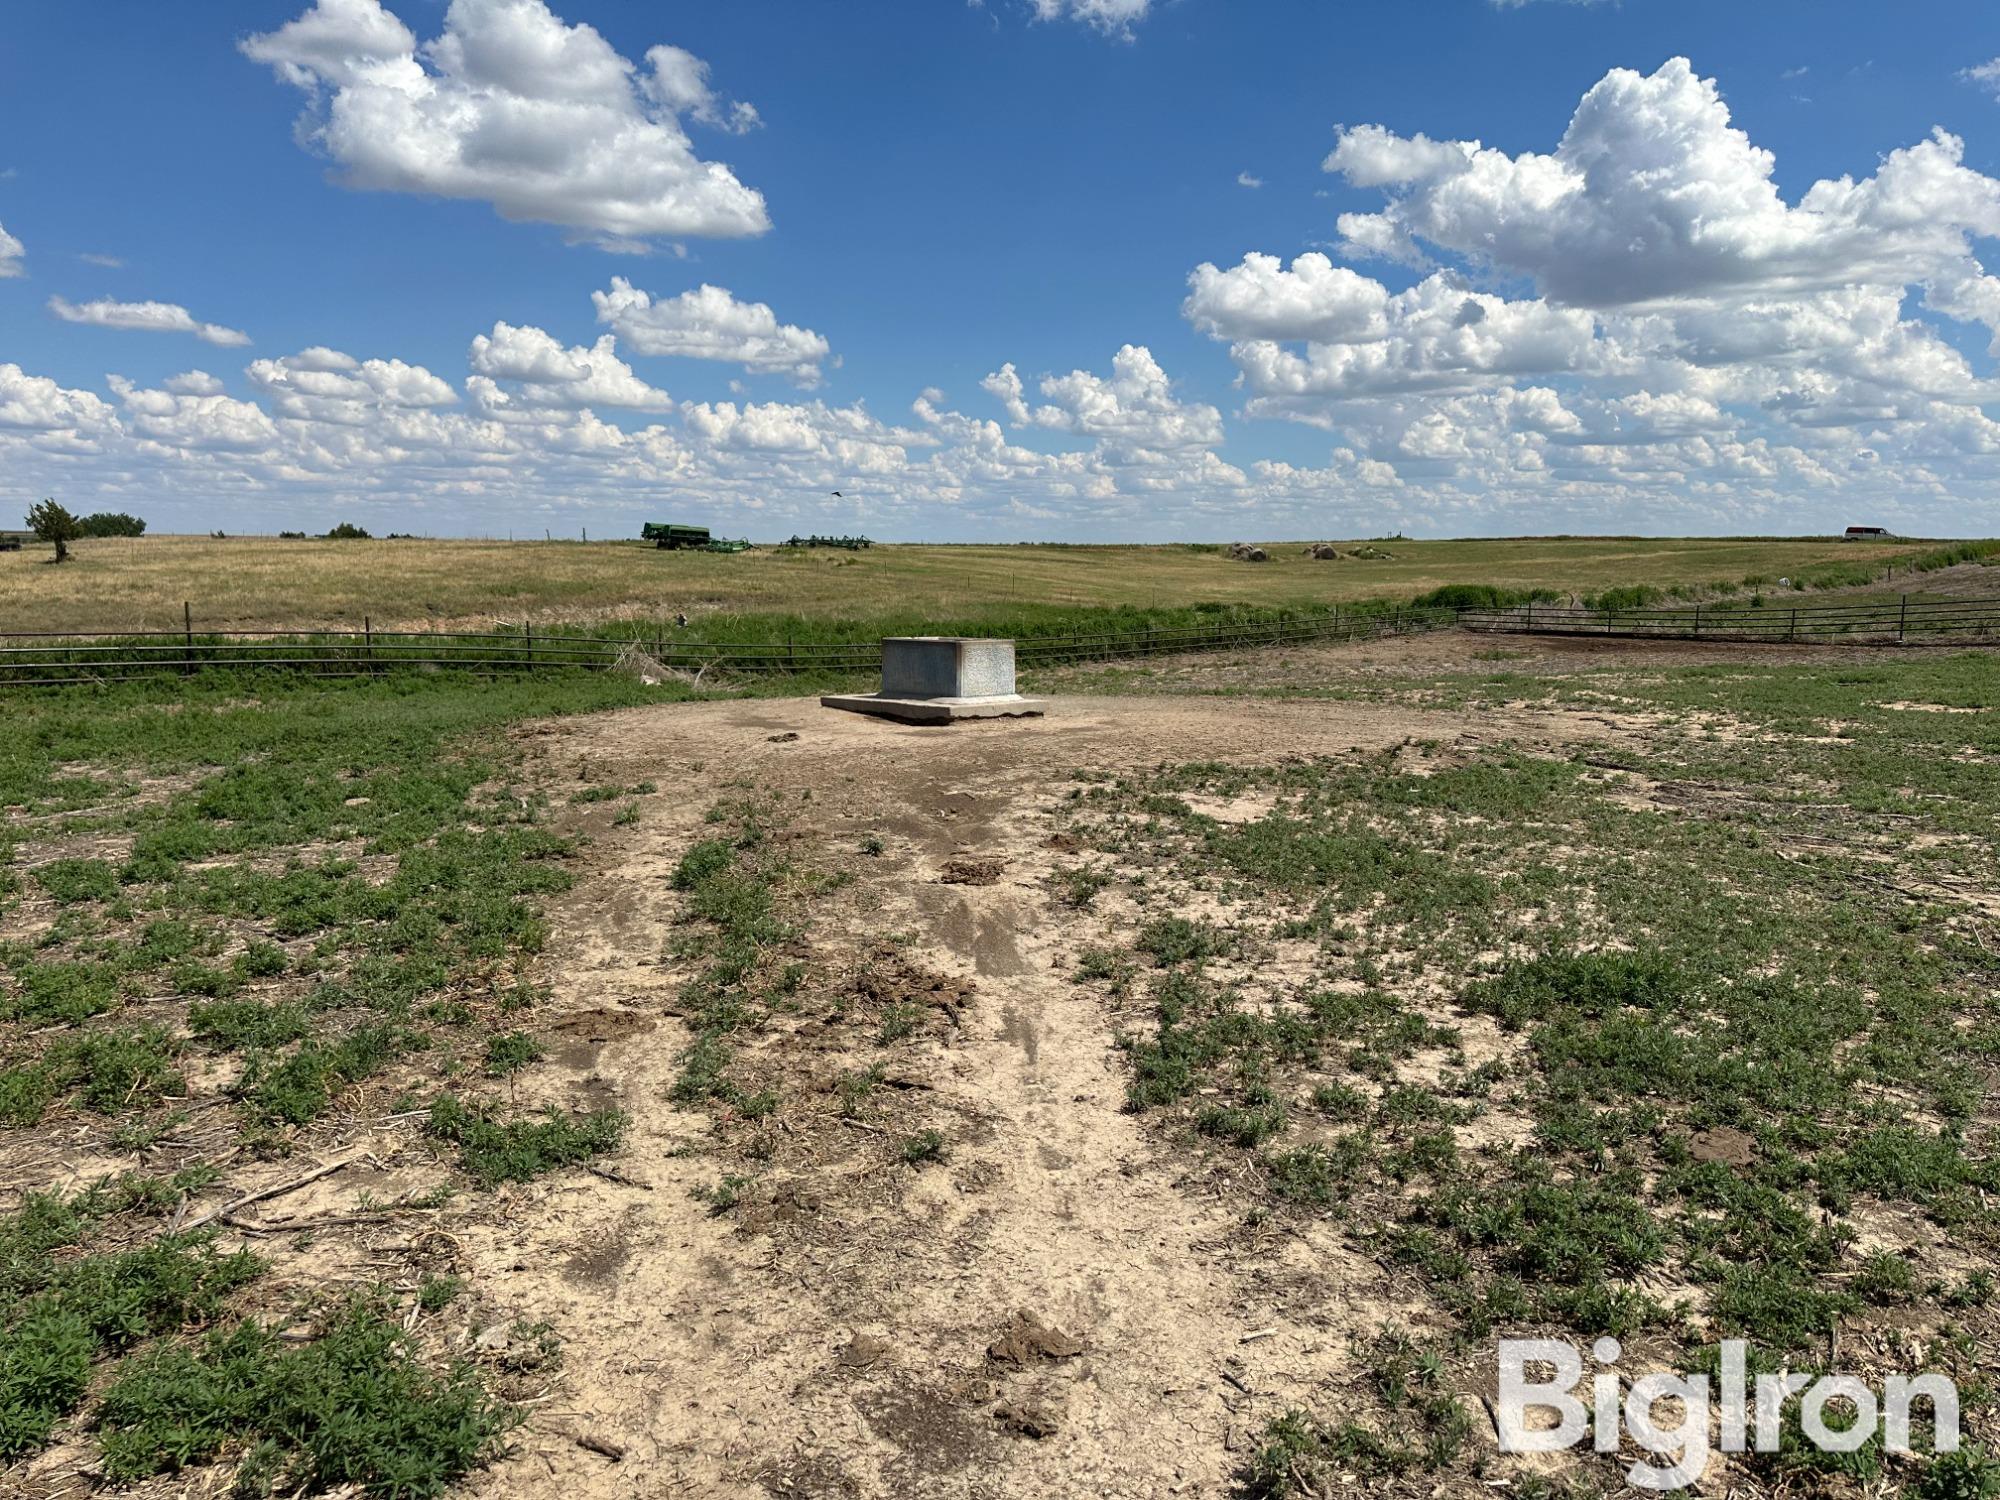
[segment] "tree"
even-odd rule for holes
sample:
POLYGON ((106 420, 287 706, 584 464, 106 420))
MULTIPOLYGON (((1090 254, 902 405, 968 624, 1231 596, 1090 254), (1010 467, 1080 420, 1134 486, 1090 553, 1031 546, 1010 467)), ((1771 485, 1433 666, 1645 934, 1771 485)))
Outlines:
POLYGON ((80 524, 76 517, 50 497, 30 509, 26 517, 26 523, 39 540, 52 543, 55 549, 54 562, 59 564, 68 558, 68 542, 78 538, 81 533, 80 524))
POLYGON ((83 517, 79 522, 79 535, 83 538, 135 538, 144 535, 146 524, 143 518, 120 512, 100 512, 83 517))

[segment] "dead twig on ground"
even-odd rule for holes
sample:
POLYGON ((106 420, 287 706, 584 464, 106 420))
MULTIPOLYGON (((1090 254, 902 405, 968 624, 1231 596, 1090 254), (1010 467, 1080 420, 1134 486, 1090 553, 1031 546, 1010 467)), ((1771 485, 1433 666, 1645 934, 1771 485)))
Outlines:
POLYGON ((185 1231, 191 1232, 219 1219, 227 1220, 242 1208, 279 1197, 318 1181, 360 1161, 374 1162, 374 1158, 369 1153, 361 1153, 322 1166, 301 1176, 259 1191, 242 1196, 224 1206, 194 1219, 184 1226, 185 1231))

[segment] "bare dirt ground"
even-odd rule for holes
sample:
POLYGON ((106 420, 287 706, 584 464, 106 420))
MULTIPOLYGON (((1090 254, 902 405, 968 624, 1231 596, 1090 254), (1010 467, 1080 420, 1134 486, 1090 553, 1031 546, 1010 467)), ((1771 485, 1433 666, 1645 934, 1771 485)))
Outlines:
MULTIPOLYGON (((544 782, 647 780, 692 793, 649 798, 638 825, 596 829, 585 875, 557 912, 540 976, 555 988, 538 1028, 570 1038, 522 1102, 620 1106, 633 1122, 611 1176, 578 1176, 516 1192, 458 1234, 461 1265, 519 1321, 551 1324, 564 1340, 563 1379, 478 1493, 505 1497, 1222 1495, 1262 1425, 1342 1377, 1352 1336, 1385 1317, 1388 1274, 1319 1225, 1246 1237, 1243 1216, 1125 1112, 1113 1017, 1069 975, 1107 916, 1063 908, 1047 887, 1063 841, 1050 839, 1071 775, 1198 760, 1257 761, 1395 747, 1412 738, 1562 747, 1620 735, 1604 717, 1423 713, 1367 705, 1058 699, 1045 720, 913 729, 788 700, 635 710, 534 728, 523 734, 544 782), (853 874, 853 883, 813 907, 809 938, 822 979, 886 964, 883 935, 901 936, 896 962, 970 987, 955 1032, 900 1055, 889 1076, 897 1113, 884 1124, 792 1117, 758 1185, 757 1211, 718 1217, 692 1193, 716 1182, 709 1121, 667 1098, 688 1033, 669 1002, 686 975, 670 954, 680 902, 668 876, 703 826, 708 789, 732 781, 812 803, 804 859, 853 874), (894 1154, 892 1136, 921 1121, 949 1142, 944 1161, 912 1168, 894 1154), (871 834, 883 842, 877 858, 855 852, 871 834)), ((806 1091, 836 1070, 803 1029, 768 1037, 806 1091)))
POLYGON ((1560 678, 1599 668, 1752 667, 1859 662, 1884 664, 1929 659, 1948 648, 1653 640, 1581 636, 1477 635, 1457 630, 1348 643, 1314 643, 1165 657, 1136 666, 1128 662, 1085 664, 1038 676, 1035 687, 1087 693, 1096 685, 1114 681, 1121 692, 1180 694, 1254 689, 1271 693, 1299 693, 1385 681, 1501 674, 1560 678))

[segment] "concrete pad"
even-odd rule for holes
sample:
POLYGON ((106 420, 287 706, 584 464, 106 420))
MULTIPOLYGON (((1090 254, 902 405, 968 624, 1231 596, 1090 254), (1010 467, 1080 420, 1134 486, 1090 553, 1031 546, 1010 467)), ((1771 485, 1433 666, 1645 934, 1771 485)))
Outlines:
POLYGON ((964 720, 1043 716, 1047 702, 1012 694, 977 697, 895 697, 884 693, 867 695, 831 695, 820 698, 822 706, 920 724, 944 724, 964 720))

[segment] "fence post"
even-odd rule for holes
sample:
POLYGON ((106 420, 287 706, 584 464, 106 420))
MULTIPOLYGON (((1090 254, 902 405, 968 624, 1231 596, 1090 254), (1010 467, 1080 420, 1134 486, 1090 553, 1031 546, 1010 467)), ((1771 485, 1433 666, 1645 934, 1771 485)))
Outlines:
POLYGON ((194 670, 194 657, 191 618, 191 605, 184 600, 184 640, 185 646, 184 675, 191 675, 194 670))
POLYGON ((1797 638, 1798 616, 1798 609, 1795 605, 1790 612, 1790 625, 1788 637, 1788 641, 1795 642, 1797 638))
POLYGON ((372 623, 369 616, 364 615, 364 656, 372 671, 374 663, 372 647, 372 623))
POLYGON ((534 664, 532 626, 531 621, 524 619, 523 629, 526 661, 525 670, 532 670, 534 664))
POLYGON ((788 670, 794 673, 796 672, 796 642, 788 638, 787 645, 787 654, 788 670))
POLYGON ((1699 639, 1701 631, 1701 606, 1696 604, 1693 614, 1693 634, 1695 639, 1699 639))
POLYGON ((1532 633, 1534 624, 1533 615, 1534 602, 1531 597, 1526 603, 1525 607, 1524 628, 1527 632, 1532 633))
POLYGON ((1900 605, 1898 631, 1898 638, 1899 642, 1904 640, 1907 622, 1908 596, 1906 593, 1900 596, 1900 605))

